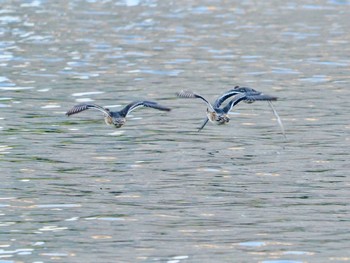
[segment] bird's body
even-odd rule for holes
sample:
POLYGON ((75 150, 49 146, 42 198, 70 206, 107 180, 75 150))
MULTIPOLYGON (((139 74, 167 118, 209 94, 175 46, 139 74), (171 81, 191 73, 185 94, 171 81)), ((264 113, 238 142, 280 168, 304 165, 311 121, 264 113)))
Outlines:
POLYGON ((228 123, 230 119, 227 113, 223 112, 221 109, 217 109, 214 111, 210 111, 207 107, 207 116, 208 120, 217 125, 222 125, 228 123))
POLYGON ((117 128, 118 128, 122 127, 125 123, 126 121, 126 117, 121 115, 119 112, 110 112, 111 114, 111 116, 108 115, 104 117, 105 123, 108 125, 113 125, 117 128))
POLYGON ((264 94, 251 88, 246 87, 242 87, 236 86, 235 88, 230 90, 226 92, 221 96, 212 104, 202 96, 191 91, 180 91, 176 96, 183 98, 198 98, 205 102, 207 106, 207 117, 199 129, 199 131, 203 129, 208 122, 209 121, 218 125, 220 125, 228 123, 230 119, 228 115, 232 108, 240 102, 244 101, 247 103, 252 103, 255 101, 273 101, 277 100, 277 97, 272 96, 264 94), (221 106, 225 101, 232 97, 228 104, 221 108, 221 106))
POLYGON ((127 115, 132 111, 140 107, 147 107, 152 108, 163 111, 170 111, 171 109, 167 107, 160 105, 155 102, 149 101, 137 101, 129 104, 119 111, 111 111, 107 108, 105 108, 95 104, 89 104, 85 103, 76 105, 65 114, 68 116, 73 115, 89 109, 95 109, 101 111, 104 115, 104 120, 107 125, 113 125, 117 128, 121 127, 125 124, 127 115))

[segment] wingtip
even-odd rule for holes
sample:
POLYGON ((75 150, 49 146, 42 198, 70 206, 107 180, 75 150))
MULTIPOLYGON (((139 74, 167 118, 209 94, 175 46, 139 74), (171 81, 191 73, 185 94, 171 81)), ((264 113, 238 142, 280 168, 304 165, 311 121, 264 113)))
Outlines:
POLYGON ((167 111, 168 112, 172 110, 172 109, 167 107, 161 106, 164 107, 160 110, 167 111))
POLYGON ((161 111, 166 111, 167 112, 171 111, 171 109, 163 106, 164 107, 155 108, 161 111))

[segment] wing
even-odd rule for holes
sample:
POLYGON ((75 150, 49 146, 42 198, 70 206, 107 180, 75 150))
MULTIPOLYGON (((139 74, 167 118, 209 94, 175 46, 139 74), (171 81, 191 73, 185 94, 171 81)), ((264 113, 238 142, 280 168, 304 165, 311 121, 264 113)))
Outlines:
POLYGON ((246 99, 247 97, 247 95, 245 94, 237 94, 223 109, 224 112, 227 113, 236 105, 240 102, 246 99))
POLYGON ((177 93, 176 93, 178 97, 183 98, 198 98, 202 100, 206 103, 208 108, 210 108, 211 111, 216 111, 212 108, 214 107, 203 97, 202 96, 191 91, 187 91, 183 90, 181 91, 177 93))
POLYGON ((137 102, 133 102, 124 107, 119 113, 124 117, 126 117, 128 113, 140 107, 147 107, 152 108, 163 111, 170 111, 171 109, 167 107, 158 104, 158 103, 150 101, 135 101, 137 102))
POLYGON ((219 108, 224 101, 231 97, 240 93, 242 93, 235 89, 239 88, 239 86, 236 86, 235 88, 226 92, 221 96, 214 102, 214 107, 219 108))
POLYGON ((255 101, 273 101, 277 100, 277 97, 268 95, 250 88, 246 87, 242 87, 236 86, 235 88, 230 90, 226 92, 214 102, 214 107, 219 108, 223 102, 229 98, 238 94, 245 94, 247 99, 243 100, 248 103, 251 103, 255 101))
POLYGON ((83 103, 85 104, 79 104, 74 106, 73 108, 66 112, 67 117, 68 116, 79 113, 86 110, 91 109, 95 109, 100 111, 104 113, 105 114, 110 116, 111 114, 109 110, 98 105, 94 104, 87 104, 83 103))

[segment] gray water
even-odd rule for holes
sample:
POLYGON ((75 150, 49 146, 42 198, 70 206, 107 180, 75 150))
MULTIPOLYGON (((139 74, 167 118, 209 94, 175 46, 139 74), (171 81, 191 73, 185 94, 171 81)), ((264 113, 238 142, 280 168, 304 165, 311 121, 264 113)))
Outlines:
POLYGON ((128 0, 124 1, 98 0, 47 1, 43 0, 13 1, 2 0, 0 4, 0 248, 0 263, 28 262, 246 262, 281 263, 314 262, 350 262, 349 121, 350 31, 350 0, 262 1, 184 1, 128 0), (174 94, 181 89, 193 90, 211 100, 236 85, 248 86, 280 98, 274 105, 285 125, 287 140, 283 137, 274 116, 266 102, 242 103, 235 107, 229 123, 224 126, 207 125, 203 132, 196 132, 205 116, 205 105, 199 100, 178 99, 174 94), (141 99, 153 100, 173 109, 170 113, 147 109, 134 110, 121 130, 106 126, 99 111, 88 111, 68 118, 63 114, 74 105, 83 102, 91 102, 117 110, 131 101, 141 99))

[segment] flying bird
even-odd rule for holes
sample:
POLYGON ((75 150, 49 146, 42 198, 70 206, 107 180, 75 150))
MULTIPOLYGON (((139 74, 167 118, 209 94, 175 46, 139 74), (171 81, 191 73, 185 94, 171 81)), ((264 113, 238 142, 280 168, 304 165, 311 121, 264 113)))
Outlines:
POLYGON ((198 130, 199 131, 203 129, 209 121, 218 125, 220 125, 228 123, 230 119, 228 115, 232 108, 240 102, 243 101, 247 103, 252 103, 255 101, 268 101, 270 106, 271 106, 281 128, 284 136, 284 131, 283 126, 277 113, 272 106, 271 101, 276 101, 277 97, 265 94, 256 90, 251 88, 245 87, 236 86, 235 88, 230 90, 226 92, 221 96, 212 104, 206 99, 202 96, 196 93, 189 91, 183 90, 177 93, 177 96, 181 98, 198 98, 202 100, 207 106, 207 117, 201 126, 198 130), (224 107, 220 107, 225 101, 232 97, 233 97, 224 107))
POLYGON ((163 111, 170 111, 171 109, 167 107, 158 104, 158 103, 150 101, 136 101, 129 104, 119 111, 112 111, 107 108, 95 104, 85 103, 76 105, 65 114, 68 116, 73 115, 89 109, 94 109, 99 111, 103 113, 105 122, 108 125, 113 125, 117 128, 121 127, 125 124, 127 115, 134 110, 141 107, 146 107, 155 109, 163 111))

